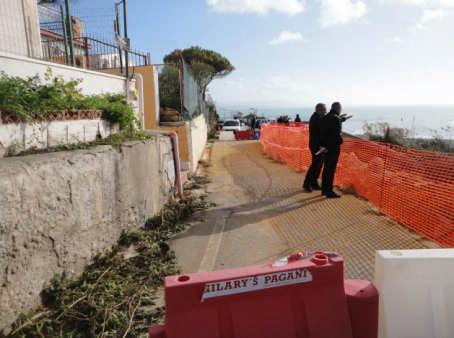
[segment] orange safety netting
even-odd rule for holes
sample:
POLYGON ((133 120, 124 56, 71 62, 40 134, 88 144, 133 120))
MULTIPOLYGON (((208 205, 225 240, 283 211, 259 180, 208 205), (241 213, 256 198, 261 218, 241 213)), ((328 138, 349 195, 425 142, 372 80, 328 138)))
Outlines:
MULTIPOLYGON (((411 149, 350 137, 344 137, 344 142, 336 174, 335 184, 341 188, 354 191, 371 202, 380 209, 382 213, 396 220, 406 226, 444 246, 454 246, 454 153, 443 153, 411 149)), ((276 124, 263 125, 261 131, 261 142, 264 152, 275 160, 286 163, 296 171, 307 171, 311 161, 311 156, 308 146, 309 138, 308 125, 303 123, 292 123, 288 125, 276 124)))

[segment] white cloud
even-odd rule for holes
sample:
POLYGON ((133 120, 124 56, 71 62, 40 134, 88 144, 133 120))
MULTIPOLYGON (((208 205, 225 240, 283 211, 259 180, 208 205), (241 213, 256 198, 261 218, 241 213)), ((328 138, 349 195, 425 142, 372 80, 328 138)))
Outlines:
POLYGON ((427 3, 428 0, 385 0, 388 2, 396 2, 405 4, 416 5, 421 5, 427 3))
POLYGON ((383 2, 394 3, 398 3, 406 5, 414 5, 426 7, 437 8, 453 8, 454 6, 454 0, 382 0, 383 2))
POLYGON ((422 15, 421 20, 422 23, 426 23, 430 21, 443 19, 442 18, 445 16, 445 10, 441 9, 437 9, 433 10, 431 9, 428 9, 424 10, 422 15))
POLYGON ((263 82, 263 86, 258 90, 264 91, 273 90, 271 91, 278 90, 285 90, 295 92, 306 90, 307 85, 303 83, 284 76, 271 76, 263 82))
POLYGON ((440 0, 440 6, 444 8, 454 8, 454 0, 440 0))
POLYGON ((429 23, 433 21, 441 20, 446 16, 447 12, 447 10, 439 8, 437 9, 427 9, 423 10, 423 12, 421 16, 414 26, 409 29, 413 33, 418 33, 419 31, 426 30, 429 23))
POLYGON ((291 42, 301 42, 305 41, 302 34, 299 32, 295 32, 284 30, 275 38, 270 41, 269 42, 270 45, 274 45, 286 43, 291 42))
POLYGON ((403 41, 401 37, 399 36, 395 36, 391 37, 385 40, 388 42, 395 43, 401 43, 403 41))
POLYGON ((237 13, 255 13, 263 15, 268 13, 270 11, 274 11, 289 15, 295 15, 304 12, 304 4, 302 0, 206 0, 209 7, 218 12, 237 13))
POLYGON ((322 28, 326 28, 332 26, 346 24, 352 21, 360 18, 366 13, 367 9, 366 5, 363 1, 359 0, 321 0, 321 14, 320 21, 322 28))
POLYGON ((386 2, 391 4, 395 4, 412 5, 417 6, 421 8, 422 12, 419 18, 415 20, 414 24, 409 28, 410 32, 415 34, 420 32, 426 30, 431 22, 441 20, 448 16, 454 15, 454 0, 381 0, 382 2, 386 2))
POLYGON ((423 31, 427 29, 427 26, 420 22, 417 22, 414 26, 410 27, 410 32, 411 32, 415 34, 421 31, 423 31))

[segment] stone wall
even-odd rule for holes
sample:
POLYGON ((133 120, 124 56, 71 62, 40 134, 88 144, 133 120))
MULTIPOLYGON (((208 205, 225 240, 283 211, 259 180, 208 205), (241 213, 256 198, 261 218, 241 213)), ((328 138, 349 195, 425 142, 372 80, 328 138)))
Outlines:
POLYGON ((174 176, 174 166, 170 141, 167 137, 157 137, 147 141, 127 143, 119 151, 109 146, 102 146, 88 150, 35 155, 0 159, 0 330, 7 327, 19 314, 39 304, 39 293, 54 275, 64 271, 79 274, 95 254, 104 251, 116 242, 122 230, 142 226, 147 218, 159 212, 173 188, 174 176))

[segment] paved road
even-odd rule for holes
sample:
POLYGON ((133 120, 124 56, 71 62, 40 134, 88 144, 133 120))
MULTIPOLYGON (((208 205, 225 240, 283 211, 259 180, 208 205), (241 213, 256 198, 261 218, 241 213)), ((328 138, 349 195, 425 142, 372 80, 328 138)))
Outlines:
POLYGON ((262 153, 260 144, 255 141, 233 142, 214 142, 209 150, 210 167, 204 169, 211 180, 207 187, 208 197, 216 203, 217 207, 196 215, 193 225, 188 231, 179 235, 172 243, 177 255, 180 266, 185 273, 242 266, 267 262, 297 251, 336 251, 343 255, 346 261, 346 277, 373 279, 374 250, 389 249, 434 248, 435 244, 423 238, 377 212, 368 202, 353 195, 345 195, 340 199, 329 200, 322 197, 318 192, 308 193, 302 192, 301 186, 304 175, 268 158, 262 153))

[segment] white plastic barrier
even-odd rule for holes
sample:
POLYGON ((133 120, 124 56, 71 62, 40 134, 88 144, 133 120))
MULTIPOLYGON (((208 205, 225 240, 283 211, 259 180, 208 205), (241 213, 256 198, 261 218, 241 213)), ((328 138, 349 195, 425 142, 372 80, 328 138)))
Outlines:
POLYGON ((235 135, 233 131, 221 131, 219 134, 219 140, 222 141, 235 141, 235 135))
POLYGON ((379 338, 454 338, 454 249, 430 249, 428 250, 409 250, 377 251, 375 265, 375 284, 380 294, 379 319, 379 338))

